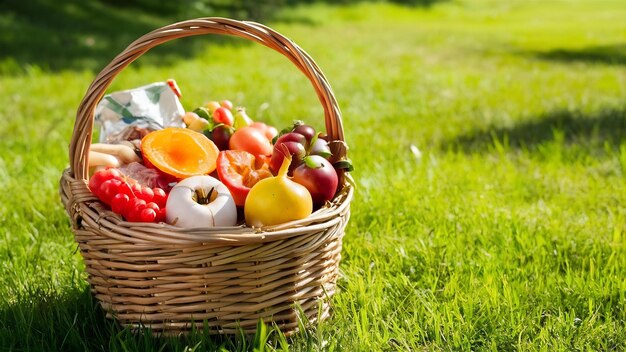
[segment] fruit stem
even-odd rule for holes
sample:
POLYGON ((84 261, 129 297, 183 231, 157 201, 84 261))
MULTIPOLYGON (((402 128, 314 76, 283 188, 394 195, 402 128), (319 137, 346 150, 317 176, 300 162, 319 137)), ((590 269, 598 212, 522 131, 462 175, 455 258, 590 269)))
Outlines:
POLYGON ((292 160, 292 156, 290 153, 288 147, 283 144, 281 144, 280 152, 284 155, 284 158, 282 162, 281 166, 277 175, 277 177, 286 177, 288 173, 290 165, 292 160))
POLYGON ((199 204, 204 205, 209 204, 214 200, 213 196, 216 191, 214 187, 212 187, 209 191, 208 195, 203 188, 199 188, 195 190, 195 201, 199 204))

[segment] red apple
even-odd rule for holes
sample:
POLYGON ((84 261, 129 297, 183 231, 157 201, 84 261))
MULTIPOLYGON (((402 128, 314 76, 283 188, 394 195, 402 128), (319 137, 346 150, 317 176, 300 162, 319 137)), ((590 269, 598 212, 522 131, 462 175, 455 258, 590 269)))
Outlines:
POLYGON ((338 176, 332 164, 327 160, 321 156, 315 155, 310 155, 303 158, 304 162, 294 169, 292 180, 306 187, 311 194, 313 203, 318 206, 322 205, 333 198, 336 192, 338 184, 338 176))

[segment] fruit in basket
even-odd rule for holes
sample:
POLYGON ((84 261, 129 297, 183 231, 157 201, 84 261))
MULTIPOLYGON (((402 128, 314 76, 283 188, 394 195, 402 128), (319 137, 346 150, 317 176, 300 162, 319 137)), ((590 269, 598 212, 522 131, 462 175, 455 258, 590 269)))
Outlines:
POLYGON ((172 127, 151 132, 142 139, 141 148, 144 161, 165 173, 181 179, 188 177, 208 174, 214 171, 216 167, 216 161, 219 150, 215 144, 201 133, 189 130, 190 129, 172 127))
POLYGON ((210 124, 208 120, 199 116, 197 112, 187 112, 182 118, 186 126, 190 129, 197 132, 201 132, 208 128, 210 124))
POLYGON ((316 131, 312 126, 304 124, 299 121, 297 121, 294 125, 291 131, 291 132, 298 133, 304 136, 309 141, 316 135, 316 131))
POLYGON ((232 126, 234 122, 234 118, 232 112, 228 109, 224 107, 220 107, 213 111, 212 116, 214 123, 218 124, 220 123, 228 126, 232 126))
POLYGON ((305 218, 311 214, 312 210, 312 200, 311 195, 305 187, 291 180, 287 175, 291 161, 291 157, 286 149, 281 151, 285 153, 284 160, 278 173, 275 177, 271 177, 261 180, 252 187, 246 199, 244 210, 246 225, 254 227, 270 226, 305 218))
POLYGON ((119 167, 120 163, 119 159, 112 155, 104 153, 97 152, 90 150, 88 154, 88 165, 91 170, 97 170, 108 167, 119 167))
POLYGON ((281 166, 286 155, 280 152, 280 149, 287 148, 288 152, 292 159, 292 163, 290 166, 290 171, 298 165, 306 155, 306 137, 301 134, 292 132, 281 135, 276 141, 270 163, 270 169, 275 173, 277 173, 281 166))
POLYGON ((154 202, 161 207, 165 207, 167 199, 167 194, 163 189, 155 187, 156 188, 152 188, 153 194, 152 202, 153 201, 154 202))
POLYGON ((308 155, 317 155, 322 157, 328 160, 332 154, 329 146, 327 141, 319 136, 313 138, 308 149, 308 155))
POLYGON ((187 228, 208 227, 235 226, 237 222, 237 211, 235 203, 227 187, 218 180, 210 176, 202 175, 204 176, 195 176, 184 179, 171 189, 166 205, 167 210, 166 217, 166 223, 173 225, 187 228))
POLYGON ((266 124, 262 122, 257 122, 250 123, 250 126, 255 128, 261 131, 265 135, 268 140, 272 141, 273 139, 278 133, 277 129, 274 127, 266 124))
POLYGON ((163 189, 159 188, 152 188, 140 185, 136 180, 124 175, 118 169, 110 168, 95 173, 89 180, 89 187, 92 191, 101 201, 110 206, 112 211, 124 217, 127 221, 136 222, 157 222, 165 220, 165 208, 167 195, 163 189), (151 208, 154 212, 154 218, 151 211, 142 211, 146 208, 151 208))
POLYGON ((89 181, 88 186, 91 191, 97 196, 99 196, 99 190, 101 185, 106 181, 113 179, 122 179, 123 177, 122 173, 118 169, 114 168, 108 168, 96 172, 92 175, 89 181))
POLYGON ((130 197, 128 194, 122 193, 117 193, 111 200, 111 205, 110 203, 111 209, 112 211, 118 214, 122 214, 125 210, 127 206, 130 201, 130 197))
POLYGON ((229 150, 225 151, 221 151, 217 159, 217 173, 220 180, 229 190, 237 206, 243 207, 250 190, 256 183, 263 179, 273 176, 267 163, 251 154, 245 151, 235 150, 229 150))
POLYGON ((327 159, 332 155, 327 141, 321 137, 321 134, 317 133, 313 127, 305 124, 301 121, 295 121, 293 126, 289 129, 283 130, 281 135, 277 138, 274 144, 274 150, 270 164, 270 168, 273 172, 277 172, 282 163, 283 157, 282 153, 276 153, 275 151, 285 145, 288 149, 293 158, 290 170, 293 170, 303 162, 303 158, 308 155, 318 155, 327 159))
POLYGON ((99 188, 98 196, 100 200, 109 205, 111 204, 111 199, 117 194, 118 190, 121 185, 123 181, 119 179, 111 179, 102 183, 99 188))
POLYGON ((251 126, 245 126, 235 131, 231 137, 229 143, 229 148, 232 150, 244 150, 256 156, 265 155, 272 155, 272 146, 269 139, 267 138, 265 134, 258 129, 251 126))
POLYGON ((205 104, 205 108, 211 113, 212 113, 218 108, 221 106, 219 102, 215 101, 209 101, 209 102, 205 104))
MULTIPOLYGON (((140 161, 139 156, 135 153, 134 149, 127 145, 123 144, 96 143, 95 143, 90 145, 90 158, 92 154, 91 153, 98 154, 100 153, 112 156, 118 160, 120 165, 123 164, 127 164, 140 161)), ((91 158, 90 163, 91 165, 91 158)))
POLYGON ((205 135, 214 142, 220 151, 227 150, 229 149, 229 145, 230 139, 234 132, 234 130, 232 127, 224 125, 219 125, 214 128, 210 131, 205 132, 205 135))
POLYGON ((338 184, 338 176, 332 164, 326 159, 318 155, 309 155, 304 158, 302 163, 293 170, 293 180, 298 183, 306 187, 311 194, 313 202, 316 206, 322 205, 333 198, 336 192, 338 184))
POLYGON ((245 110, 245 108, 239 107, 235 110, 234 117, 234 122, 233 126, 236 130, 237 129, 253 124, 254 122, 247 114, 245 110))
POLYGON ((219 103, 220 106, 232 111, 233 107, 233 103, 229 100, 221 100, 219 103))
POLYGON ((200 116, 195 112, 186 112, 182 117, 183 123, 188 126, 194 121, 200 118, 200 116))

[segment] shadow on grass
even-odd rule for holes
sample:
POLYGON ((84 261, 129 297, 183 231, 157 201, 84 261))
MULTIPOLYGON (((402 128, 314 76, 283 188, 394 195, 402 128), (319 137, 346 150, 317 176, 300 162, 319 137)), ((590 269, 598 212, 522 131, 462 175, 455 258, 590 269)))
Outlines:
POLYGON ((626 140, 626 107, 619 109, 606 109, 590 114, 586 114, 576 111, 558 110, 524 122, 519 122, 515 126, 473 131, 444 142, 441 146, 445 149, 459 150, 467 152, 484 152, 492 149, 495 141, 506 141, 509 148, 526 148, 531 150, 541 144, 554 139, 557 132, 562 132, 564 142, 568 144, 577 144, 583 147, 600 147, 606 143, 617 146, 626 140))
MULTIPOLYGON (((225 1, 205 10, 199 10, 191 6, 192 2, 185 2, 178 5, 183 11, 151 11, 117 0, 66 0, 62 1, 46 0, 23 1, 17 0, 0 0, 0 75, 16 75, 24 73, 29 66, 36 66, 47 71, 72 70, 85 70, 98 71, 106 65, 130 43, 141 36, 155 29, 184 19, 208 16, 222 16, 240 18, 235 15, 243 10, 251 16, 259 9, 269 13, 264 15, 280 22, 299 23, 309 25, 315 25, 310 19, 304 17, 288 18, 280 16, 279 6, 249 5, 255 3, 225 1)), ((181 59, 189 58, 203 49, 209 41, 197 37, 192 39, 175 40, 165 46, 159 46, 151 51, 157 54, 143 58, 136 64, 151 64, 170 65, 181 59)), ((211 36, 210 43, 236 45, 252 43, 242 39, 219 35, 211 36)), ((427 7, 446 0, 388 0, 394 3, 409 6, 420 6, 427 7)), ((284 1, 285 6, 295 4, 300 1, 284 1)), ((155 7, 148 2, 143 5, 155 7)))
POLYGON ((0 311, 0 350, 6 351, 11 350, 25 351, 38 350, 42 351, 81 350, 94 350, 105 341, 103 337, 106 332, 111 331, 112 324, 107 322, 102 312, 94 303, 87 287, 82 291, 75 291, 62 298, 42 292, 30 292, 25 299, 12 304, 0 311))
POLYGON ((571 63, 586 63, 599 64, 622 65, 626 65, 626 44, 614 44, 616 45, 595 46, 583 48, 578 50, 562 49, 556 49, 548 51, 536 52, 529 53, 541 59, 571 63))
MULTIPOLYGON (((139 9, 118 7, 99 1, 69 0, 65 1, 43 0, 29 1, 5 0, 0 2, 0 74, 11 75, 23 73, 27 66, 36 66, 49 71, 68 70, 99 70, 107 64, 129 44, 141 36, 157 28, 177 21, 174 15, 166 17, 143 12, 139 9)), ((166 46, 153 49, 157 54, 141 60, 140 64, 171 64, 180 59, 188 58, 203 49, 207 41, 191 39, 175 40, 166 46)), ((242 44, 246 41, 222 36, 211 36, 211 42, 242 44)))
POLYGON ((184 335, 154 336, 151 330, 146 328, 134 331, 129 328, 123 328, 115 321, 107 318, 91 293, 87 285, 83 290, 76 290, 63 297, 53 296, 44 292, 29 292, 27 297, 0 310, 0 351, 110 351, 114 350, 135 351, 161 351, 165 350, 186 351, 191 349, 200 351, 209 350, 230 350, 245 351, 252 350, 262 345, 271 338, 273 343, 278 343, 273 339, 280 339, 279 331, 274 326, 267 326, 255 335, 247 335, 243 333, 236 335, 212 335, 202 330, 193 330, 184 335))

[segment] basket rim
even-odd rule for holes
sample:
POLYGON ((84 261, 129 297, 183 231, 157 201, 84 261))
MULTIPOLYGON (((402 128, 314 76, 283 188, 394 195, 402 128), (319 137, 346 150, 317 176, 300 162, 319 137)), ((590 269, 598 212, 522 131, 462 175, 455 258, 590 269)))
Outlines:
POLYGON ((84 230, 92 232, 98 232, 102 239, 110 238, 137 245, 163 244, 182 245, 191 245, 196 244, 237 246, 270 242, 304 235, 336 226, 342 221, 347 221, 349 217, 349 208, 354 192, 354 186, 348 182, 338 193, 332 201, 306 218, 277 225, 255 228, 241 225, 233 227, 206 227, 190 228, 178 227, 164 223, 127 222, 119 215, 106 208, 98 198, 93 195, 84 181, 73 179, 68 168, 64 171, 61 181, 60 195, 68 213, 73 221, 75 231, 79 225, 84 230))

